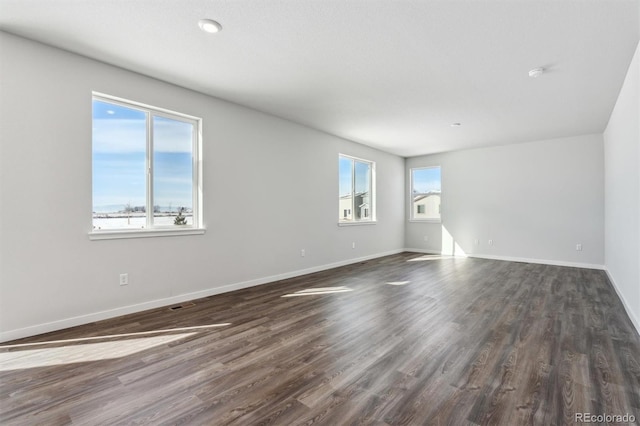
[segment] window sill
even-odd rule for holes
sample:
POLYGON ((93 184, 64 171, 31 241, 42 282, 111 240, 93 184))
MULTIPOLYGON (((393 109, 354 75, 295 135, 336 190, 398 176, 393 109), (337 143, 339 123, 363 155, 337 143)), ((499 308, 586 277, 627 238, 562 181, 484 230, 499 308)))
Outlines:
POLYGON ((409 219, 409 222, 418 223, 441 223, 441 219, 409 219))
POLYGON ((356 226, 371 225, 375 225, 378 223, 375 221, 361 221, 359 222, 340 222, 339 221, 338 226, 356 226))
POLYGON ((124 239, 135 238, 160 237, 194 235, 201 235, 206 232, 206 228, 188 228, 186 229, 160 229, 138 230, 120 230, 98 231, 92 231, 88 233, 90 241, 91 240, 124 239))

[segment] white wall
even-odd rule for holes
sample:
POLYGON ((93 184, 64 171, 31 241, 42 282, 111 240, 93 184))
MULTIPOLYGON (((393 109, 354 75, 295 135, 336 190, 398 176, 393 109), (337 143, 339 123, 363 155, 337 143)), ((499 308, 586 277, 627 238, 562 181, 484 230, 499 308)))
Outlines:
POLYGON ((574 137, 446 153, 406 159, 406 182, 411 167, 442 166, 442 224, 410 222, 406 225, 406 247, 429 251, 472 255, 493 258, 514 259, 580 266, 602 267, 604 260, 603 245, 604 199, 603 144, 602 135, 586 135, 574 137), (576 251, 577 243, 582 244, 583 251, 576 251), (493 245, 487 244, 491 238, 493 245))
POLYGON ((255 284, 407 248, 430 251, 597 267, 604 263, 637 327, 640 316, 640 242, 639 55, 637 51, 604 136, 590 135, 425 156, 406 160, 280 119, 50 47, 0 32, 0 333, 2 341, 255 284), (197 116, 204 119, 204 217, 207 233, 201 236, 89 241, 87 234, 91 227, 91 91, 97 91, 197 116), (377 225, 337 227, 338 152, 377 161, 377 225), (409 212, 408 168, 442 165, 442 224, 407 222, 409 212), (243 205, 248 196, 260 210, 259 220, 250 208, 233 211, 222 206, 243 205), (129 273, 130 286, 119 287, 117 277, 123 272, 129 273), (575 243, 582 243, 583 251, 575 251, 575 243), (307 257, 299 257, 303 247, 307 257))
POLYGON ((0 340, 15 338, 221 291, 376 255, 401 250, 404 245, 404 194, 397 189, 404 186, 404 159, 334 137, 296 124, 5 33, 0 33, 0 150, 0 340), (206 235, 118 240, 89 241, 87 233, 91 228, 91 100, 92 90, 204 118, 204 218, 206 235), (377 161, 377 225, 338 227, 338 153, 377 161), (247 208, 232 210, 223 206, 242 205, 250 198, 261 215, 247 208), (130 284, 120 288, 117 277, 127 271, 130 284), (300 249, 306 249, 306 257, 300 257, 300 249))
POLYGON ((605 170, 605 264, 610 277, 626 307, 629 314, 640 333, 640 43, 636 51, 617 101, 604 134, 605 170))

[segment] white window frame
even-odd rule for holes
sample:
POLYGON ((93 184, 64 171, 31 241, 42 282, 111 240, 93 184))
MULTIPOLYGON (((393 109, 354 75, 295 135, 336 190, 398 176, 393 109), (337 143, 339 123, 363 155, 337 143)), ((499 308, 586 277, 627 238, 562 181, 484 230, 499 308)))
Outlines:
MULTIPOLYGON (((346 221, 340 214, 338 218, 338 226, 348 226, 371 225, 377 224, 376 211, 376 163, 377 162, 340 153, 339 152, 338 165, 342 157, 351 160, 351 175, 352 179, 351 186, 351 191, 352 195, 350 208, 351 214, 354 219, 350 221, 346 221), (370 194, 369 217, 364 219, 355 220, 355 214, 357 206, 355 206, 355 183, 356 179, 355 170, 355 166, 356 162, 365 163, 369 165, 370 174, 369 178, 370 186, 369 190, 370 194)), ((338 202, 340 202, 340 195, 338 192, 338 202)), ((338 171, 338 180, 340 179, 339 170, 338 171)))
MULTIPOLYGON (((145 229, 92 229, 89 233, 89 239, 94 240, 150 237, 204 234, 202 202, 202 119, 189 115, 97 92, 92 92, 92 101, 97 100, 144 112, 147 116, 146 123, 147 128, 146 137, 146 162, 147 166, 146 183, 146 225, 145 229), (190 123, 194 126, 192 145, 192 185, 192 224, 176 226, 154 226, 153 174, 153 120, 154 116, 190 123)), ((90 220, 93 228, 93 214, 90 220)))
POLYGON ((412 222, 435 223, 441 223, 442 220, 441 205, 440 203, 439 210, 440 218, 436 219, 430 218, 415 218, 414 214, 414 210, 413 199, 414 199, 413 190, 414 187, 413 182, 414 170, 434 169, 436 168, 440 169, 440 179, 441 201, 442 204, 442 167, 439 165, 433 165, 431 166, 414 167, 409 169, 409 208, 408 207, 409 215, 409 221, 412 222))

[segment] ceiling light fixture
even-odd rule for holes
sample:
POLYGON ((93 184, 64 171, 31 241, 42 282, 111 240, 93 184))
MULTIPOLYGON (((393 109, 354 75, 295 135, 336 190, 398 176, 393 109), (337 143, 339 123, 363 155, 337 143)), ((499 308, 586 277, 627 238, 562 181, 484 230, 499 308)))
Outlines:
POLYGON ((204 31, 208 33, 216 33, 222 30, 222 28, 221 24, 213 20, 209 19, 202 19, 198 21, 198 23, 199 27, 204 31))
POLYGON ((530 78, 536 78, 543 74, 545 70, 545 69, 541 67, 539 68, 535 68, 530 70, 528 74, 530 78))

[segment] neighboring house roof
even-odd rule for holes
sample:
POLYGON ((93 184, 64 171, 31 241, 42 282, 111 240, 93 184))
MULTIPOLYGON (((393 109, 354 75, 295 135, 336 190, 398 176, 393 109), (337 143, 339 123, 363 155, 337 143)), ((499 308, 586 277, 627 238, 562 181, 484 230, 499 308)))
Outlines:
POLYGON ((441 195, 441 191, 430 191, 430 192, 422 194, 414 195, 414 199, 413 200, 414 202, 419 201, 425 198, 436 195, 439 196, 441 195))
MULTIPOLYGON (((355 197, 367 195, 368 193, 368 191, 364 191, 366 192, 361 192, 354 194, 357 196, 355 197)), ((340 196, 340 199, 344 199, 351 198, 351 194, 346 195, 340 196)))

